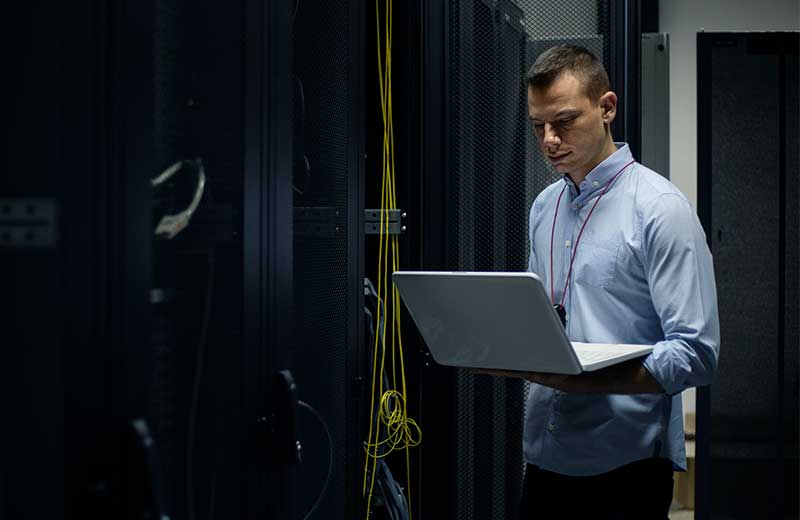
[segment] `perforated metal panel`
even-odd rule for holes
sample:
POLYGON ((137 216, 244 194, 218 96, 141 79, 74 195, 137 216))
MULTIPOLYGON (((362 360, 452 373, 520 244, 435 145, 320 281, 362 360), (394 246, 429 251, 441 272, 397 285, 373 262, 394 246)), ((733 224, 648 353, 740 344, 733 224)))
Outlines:
POLYGON ((362 99, 359 92, 364 57, 359 55, 357 36, 363 22, 354 18, 355 6, 346 1, 331 2, 296 2, 293 16, 294 154, 294 278, 295 294, 292 366, 301 399, 315 408, 326 422, 332 439, 331 448, 320 423, 304 410, 300 411, 300 438, 304 445, 303 462, 298 468, 294 510, 299 517, 307 513, 321 492, 328 468, 328 450, 333 449, 333 472, 317 513, 327 518, 344 518, 359 505, 350 492, 362 457, 353 450, 359 440, 353 434, 357 427, 356 411, 359 401, 351 391, 352 360, 358 348, 358 333, 361 322, 354 303, 363 285, 363 273, 357 272, 358 241, 363 240, 363 229, 359 232, 353 218, 363 209, 362 193, 353 187, 359 173, 355 147, 362 146, 363 137, 357 136, 362 124, 357 116, 362 99))
MULTIPOLYGON (((800 205, 797 201, 800 196, 800 96, 796 87, 800 84, 800 52, 797 54, 787 53, 784 82, 786 99, 785 122, 786 165, 784 240, 785 246, 784 313, 783 317, 785 326, 783 360, 783 371, 781 413, 782 428, 780 433, 781 453, 786 468, 784 486, 786 497, 786 517, 797 517, 800 504, 800 457, 798 451, 798 440, 800 436, 800 205), (792 59, 795 66, 790 65, 792 59)), ((795 48, 800 51, 800 36, 795 41, 795 48)))
POLYGON ((712 81, 719 94, 711 99, 714 124, 711 146, 717 152, 711 173, 714 198, 712 221, 716 223, 711 242, 716 262, 720 309, 721 343, 728 345, 750 345, 754 348, 728 348, 721 359, 719 373, 713 389, 719 397, 712 402, 712 413, 725 423, 712 433, 718 440, 725 436, 769 439, 772 434, 773 404, 777 397, 778 383, 775 377, 763 377, 777 370, 777 343, 780 324, 774 317, 778 315, 779 258, 780 224, 779 158, 781 144, 778 140, 779 124, 777 117, 765 118, 765 114, 778 114, 778 56, 747 56, 742 40, 732 46, 715 48, 712 81), (741 127, 762 128, 757 155, 742 148, 741 127), (747 99, 754 110, 745 114, 737 114, 734 109, 747 99), (759 305, 751 305, 753 293, 744 287, 758 287, 759 305), (729 422, 745 416, 749 418, 734 429, 729 422), (741 211, 743 201, 747 201, 748 212, 741 211), (745 175, 744 171, 765 173, 761 175, 745 175), (748 86, 736 89, 731 86, 744 83, 748 86), (750 388, 748 392, 737 391, 743 387, 750 388), (742 427, 750 430, 746 435, 742 427))
MULTIPOLYGON (((797 517, 798 349, 798 204, 798 117, 798 34, 700 34, 698 56, 701 66, 699 106, 699 136, 709 147, 700 150, 700 202, 707 207, 706 222, 715 263, 721 332, 720 362, 710 393, 709 452, 697 456, 708 456, 710 472, 709 503, 697 509, 711 518, 797 517), (743 114, 738 108, 744 102, 751 108, 743 114), (742 471, 749 475, 746 487, 740 477, 742 471)), ((698 432, 707 426, 701 421, 698 432)))
MULTIPOLYGON (((558 43, 573 43, 586 46, 602 59, 607 55, 608 2, 582 1, 561 5, 556 12, 548 1, 466 0, 449 2, 448 77, 447 207, 445 227, 451 241, 445 267, 452 270, 526 271, 529 248, 527 233, 529 209, 537 193, 559 177, 541 157, 528 123, 524 75, 541 52, 558 43)), ((520 382, 477 376, 465 371, 457 375, 455 391, 455 507, 453 519, 507 519, 515 516, 524 468, 521 450, 524 407, 527 386, 520 382)))
MULTIPOLYGON (((240 441, 245 427, 243 392, 246 371, 241 360, 246 350, 243 340, 243 145, 245 137, 244 60, 245 35, 243 31, 244 5, 217 9, 188 2, 154 2, 154 136, 154 161, 160 170, 141 172, 151 178, 174 162, 202 158, 206 179, 203 196, 187 228, 170 241, 154 241, 152 293, 152 370, 149 397, 151 427, 158 444, 163 480, 173 515, 193 519, 225 515, 236 516, 247 507, 242 488, 248 477, 241 462, 244 451, 253 449, 240 441)), ((153 214, 157 218, 186 206, 185 192, 194 189, 195 172, 188 166, 154 194, 153 214)))

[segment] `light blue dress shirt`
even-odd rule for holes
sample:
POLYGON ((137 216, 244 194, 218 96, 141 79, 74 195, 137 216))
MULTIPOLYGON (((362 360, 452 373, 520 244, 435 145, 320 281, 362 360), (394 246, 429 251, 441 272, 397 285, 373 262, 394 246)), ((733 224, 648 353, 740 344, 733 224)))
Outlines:
MULTIPOLYGON (((711 383, 717 364, 720 338, 713 262, 703 231, 690 203, 672 183, 639 163, 633 163, 618 177, 598 203, 580 239, 565 302, 568 335, 572 341, 606 343, 652 344, 655 350, 642 361, 646 368, 661 385, 666 393, 629 395, 566 393, 532 383, 526 407, 524 453, 527 462, 553 472, 575 476, 601 474, 640 459, 662 457, 671 459, 676 469, 686 469, 681 391, 687 388, 711 383)), ((556 302, 561 300, 571 256, 581 225, 608 181, 633 158, 626 143, 617 143, 619 149, 592 170, 580 185, 580 195, 567 176, 546 188, 536 199, 530 211, 529 232, 531 247, 529 270, 538 274, 550 292, 550 246, 556 202, 566 182, 553 235, 553 277, 556 302)))

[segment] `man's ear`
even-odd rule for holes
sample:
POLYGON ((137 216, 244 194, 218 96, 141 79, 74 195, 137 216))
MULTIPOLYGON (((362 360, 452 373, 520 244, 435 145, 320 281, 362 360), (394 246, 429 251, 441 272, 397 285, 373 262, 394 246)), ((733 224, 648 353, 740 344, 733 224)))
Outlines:
POLYGON ((618 99, 616 94, 612 91, 608 91, 600 97, 599 104, 602 110, 602 118, 605 124, 611 124, 616 116, 618 99))

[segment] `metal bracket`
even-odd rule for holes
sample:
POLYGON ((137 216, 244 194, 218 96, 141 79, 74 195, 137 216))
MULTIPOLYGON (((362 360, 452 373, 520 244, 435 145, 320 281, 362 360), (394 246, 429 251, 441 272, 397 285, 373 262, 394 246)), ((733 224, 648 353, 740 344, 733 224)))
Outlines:
POLYGON ((379 210, 381 209, 365 209, 365 234, 370 235, 382 234, 381 224, 383 224, 383 233, 390 235, 399 235, 406 231, 406 227, 403 223, 403 219, 408 215, 403 210, 399 209, 379 210), (383 222, 381 215, 383 211, 383 222))
POLYGON ((29 248, 50 247, 54 246, 57 240, 57 207, 54 199, 34 198, 1 198, 0 203, 0 248, 29 248))
POLYGON ((300 236, 329 237, 339 235, 345 231, 346 216, 344 210, 336 207, 298 207, 294 209, 294 231, 296 235, 300 236))

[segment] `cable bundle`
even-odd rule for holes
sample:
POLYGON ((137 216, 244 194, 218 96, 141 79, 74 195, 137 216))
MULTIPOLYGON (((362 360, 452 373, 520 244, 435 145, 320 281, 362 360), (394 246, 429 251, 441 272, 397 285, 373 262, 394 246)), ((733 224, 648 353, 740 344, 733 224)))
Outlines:
POLYGON ((382 32, 380 0, 376 0, 376 18, 379 82, 384 131, 383 136, 381 208, 377 290, 379 302, 387 302, 377 308, 372 374, 369 435, 366 444, 366 455, 362 493, 367 497, 366 515, 369 519, 379 459, 385 457, 395 450, 405 450, 406 466, 406 493, 410 506, 410 459, 409 448, 420 445, 421 431, 417 424, 407 416, 407 400, 400 318, 400 305, 399 294, 393 286, 389 295, 388 283, 390 276, 390 253, 392 273, 399 268, 399 251, 397 235, 388 235, 388 223, 385 210, 397 209, 396 198, 394 155, 394 137, 392 115, 391 43, 392 37, 392 0, 385 0, 385 17, 382 32), (387 368, 387 356, 391 365, 391 378, 383 377, 387 368), (376 397, 379 403, 377 421, 375 415, 376 397), (381 40, 382 34, 385 38, 383 46, 381 40), (387 336, 390 340, 387 346, 387 336))

